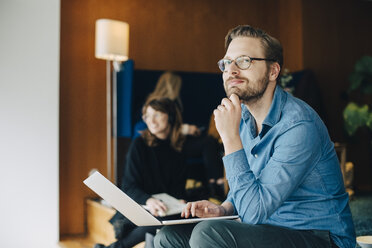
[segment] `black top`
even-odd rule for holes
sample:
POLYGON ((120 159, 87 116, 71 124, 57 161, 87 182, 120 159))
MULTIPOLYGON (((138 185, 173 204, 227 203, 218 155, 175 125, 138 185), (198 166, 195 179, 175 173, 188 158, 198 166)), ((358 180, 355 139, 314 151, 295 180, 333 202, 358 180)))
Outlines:
POLYGON ((129 148, 126 161, 122 184, 122 190, 138 203, 143 205, 146 204, 147 199, 150 198, 152 194, 161 193, 167 193, 178 199, 185 199, 186 168, 183 155, 171 147, 169 140, 157 140, 157 146, 149 147, 141 136, 133 140, 129 148))

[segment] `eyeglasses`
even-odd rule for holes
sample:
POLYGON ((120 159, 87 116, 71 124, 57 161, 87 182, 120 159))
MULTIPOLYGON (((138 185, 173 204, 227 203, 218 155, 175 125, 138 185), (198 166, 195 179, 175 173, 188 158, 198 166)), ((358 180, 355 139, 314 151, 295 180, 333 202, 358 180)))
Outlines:
POLYGON ((142 118, 144 121, 145 122, 153 118, 157 120, 159 120, 163 118, 167 115, 166 113, 158 112, 159 113, 155 113, 151 115, 149 114, 144 114, 142 117, 142 118))
POLYGON ((225 72, 227 66, 232 64, 234 62, 237 67, 242 70, 245 70, 249 68, 253 60, 264 61, 270 61, 275 62, 275 60, 274 59, 258 58, 253 58, 246 55, 243 55, 238 57, 234 60, 226 59, 222 59, 217 62, 219 69, 223 72, 225 72))

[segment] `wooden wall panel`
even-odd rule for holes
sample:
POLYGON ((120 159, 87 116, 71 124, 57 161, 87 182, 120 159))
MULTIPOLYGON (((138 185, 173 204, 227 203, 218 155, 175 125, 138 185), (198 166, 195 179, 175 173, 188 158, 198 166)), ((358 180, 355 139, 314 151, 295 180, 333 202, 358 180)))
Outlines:
POLYGON ((303 25, 302 18, 302 1, 296 0, 281 0, 278 8, 279 20, 278 19, 280 34, 278 38, 281 42, 283 46, 284 63, 283 68, 287 69, 291 72, 297 71, 303 69, 303 34, 302 29, 303 25))
POLYGON ((261 28, 281 39, 284 47, 291 47, 296 52, 285 52, 285 63, 291 70, 302 69, 301 32, 301 17, 299 9, 302 5, 290 0, 275 1, 263 0, 241 0, 228 2, 217 0, 190 1, 156 0, 152 1, 144 0, 78 0, 61 0, 60 118, 60 235, 84 233, 84 198, 94 195, 81 183, 93 167, 106 174, 106 164, 105 61, 94 58, 94 40, 95 20, 101 18, 117 19, 128 22, 130 26, 130 58, 134 59, 136 68, 141 69, 217 72, 216 61, 224 56, 224 37, 229 29, 239 24, 250 24, 261 28), (290 18, 280 21, 286 15, 283 11, 294 12, 290 18))
POLYGON ((349 86, 348 76, 352 72, 355 62, 364 55, 372 55, 372 34, 371 30, 372 24, 372 2, 359 0, 351 1, 346 0, 340 1, 328 1, 317 0, 313 1, 303 1, 303 27, 304 67, 313 69, 318 79, 326 109, 327 118, 326 120, 333 142, 348 142, 348 155, 347 160, 352 161, 355 165, 355 184, 356 190, 372 190, 372 164, 370 152, 371 136, 362 132, 354 139, 348 138, 344 130, 343 123, 342 112, 347 103, 344 94, 349 86))

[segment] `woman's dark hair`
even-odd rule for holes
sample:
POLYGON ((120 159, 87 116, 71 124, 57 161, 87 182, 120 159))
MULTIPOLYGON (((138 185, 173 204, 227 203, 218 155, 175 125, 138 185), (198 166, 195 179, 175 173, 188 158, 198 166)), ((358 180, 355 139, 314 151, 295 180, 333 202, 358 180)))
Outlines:
MULTIPOLYGON (((182 121, 182 117, 181 113, 176 104, 176 103, 168 98, 159 98, 157 99, 153 99, 146 102, 142 109, 142 114, 145 115, 148 107, 150 107, 157 111, 159 111, 168 115, 168 122, 170 126, 170 132, 169 137, 171 145, 176 151, 181 151, 182 147, 185 137, 181 132, 182 121)), ((152 146, 156 146, 157 138, 147 129, 141 133, 142 136, 147 144, 147 145, 152 146)))

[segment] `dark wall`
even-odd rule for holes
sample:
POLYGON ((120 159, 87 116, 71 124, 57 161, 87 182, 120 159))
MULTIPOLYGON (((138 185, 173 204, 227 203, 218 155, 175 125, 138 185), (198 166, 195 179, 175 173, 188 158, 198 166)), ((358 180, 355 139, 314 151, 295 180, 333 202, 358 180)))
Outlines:
MULTIPOLYGON (((207 128, 213 111, 225 95, 223 87, 222 78, 220 73, 180 72, 182 71, 176 71, 174 72, 182 78, 182 87, 180 93, 183 109, 182 114, 184 122, 207 128)), ((144 102, 149 93, 153 91, 159 77, 164 71, 152 70, 135 70, 133 77, 132 123, 133 125, 137 122, 141 120, 141 109, 144 102)))

